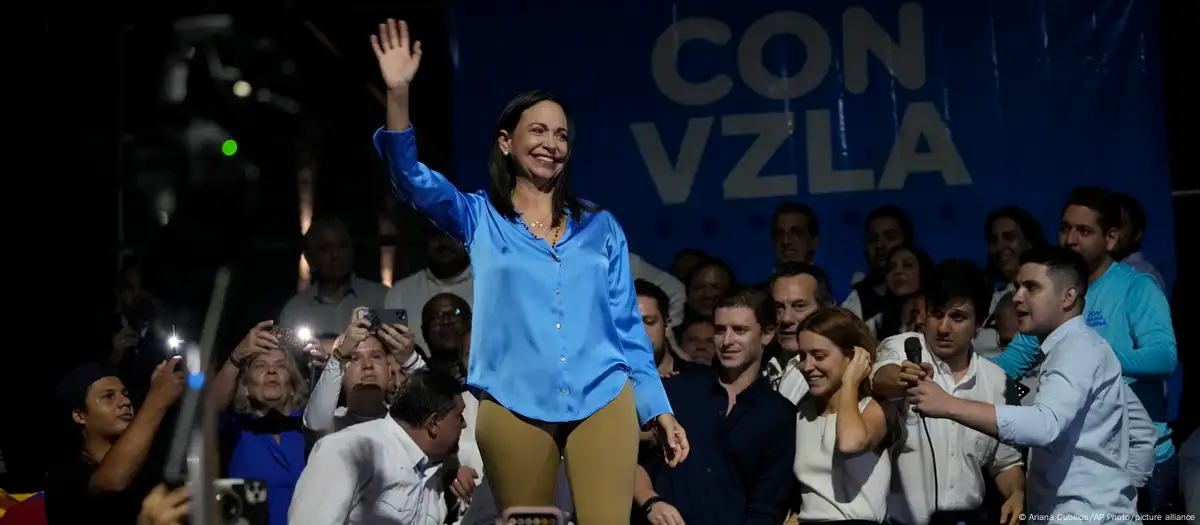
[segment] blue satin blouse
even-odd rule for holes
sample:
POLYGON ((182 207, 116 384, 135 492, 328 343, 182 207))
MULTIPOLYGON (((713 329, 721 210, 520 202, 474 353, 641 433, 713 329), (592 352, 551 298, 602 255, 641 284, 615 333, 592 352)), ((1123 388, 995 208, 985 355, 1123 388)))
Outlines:
POLYGON ((522 224, 506 219, 492 206, 484 191, 466 195, 440 174, 418 161, 414 131, 392 132, 381 128, 373 137, 378 153, 386 163, 396 197, 411 203, 445 231, 465 245, 470 253, 474 278, 474 309, 467 383, 490 394, 497 402, 521 416, 547 422, 571 422, 587 418, 616 398, 627 382, 631 383, 640 423, 672 411, 653 359, 653 352, 637 306, 626 238, 617 220, 607 211, 585 214, 581 221, 568 220, 556 247, 532 235, 522 224))

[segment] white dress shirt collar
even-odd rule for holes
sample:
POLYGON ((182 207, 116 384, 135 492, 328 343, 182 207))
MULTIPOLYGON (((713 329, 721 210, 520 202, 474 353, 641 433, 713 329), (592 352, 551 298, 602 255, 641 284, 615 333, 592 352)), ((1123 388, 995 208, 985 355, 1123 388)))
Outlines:
POLYGON ((403 467, 413 470, 419 474, 425 474, 428 469, 438 466, 431 459, 419 446, 403 426, 389 415, 386 418, 390 423, 388 427, 395 435, 405 452, 407 457, 411 461, 404 463, 403 467))

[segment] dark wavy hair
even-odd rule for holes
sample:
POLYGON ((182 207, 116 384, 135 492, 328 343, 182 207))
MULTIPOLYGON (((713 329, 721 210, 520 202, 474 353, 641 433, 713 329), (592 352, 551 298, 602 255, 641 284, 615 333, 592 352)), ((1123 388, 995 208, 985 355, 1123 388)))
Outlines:
MULTIPOLYGON (((536 104, 543 102, 551 102, 560 106, 570 122, 570 113, 564 102, 555 94, 540 90, 533 90, 519 94, 510 101, 499 117, 492 139, 491 153, 489 160, 490 183, 488 192, 489 199, 496 210, 507 219, 515 221, 518 215, 511 198, 511 193, 516 183, 516 169, 511 155, 505 156, 499 146, 497 138, 502 131, 511 135, 515 130, 524 112, 536 104)), ((568 213, 577 222, 581 220, 584 212, 599 212, 599 207, 584 201, 573 193, 569 185, 569 176, 574 147, 568 146, 561 173, 553 180, 552 195, 552 225, 560 225, 568 213)))

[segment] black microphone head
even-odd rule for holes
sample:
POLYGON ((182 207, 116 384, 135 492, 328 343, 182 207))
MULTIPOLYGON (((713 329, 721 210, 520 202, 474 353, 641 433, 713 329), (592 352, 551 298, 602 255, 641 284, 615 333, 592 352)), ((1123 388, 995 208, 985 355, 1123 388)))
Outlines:
POLYGON ((922 346, 920 339, 915 336, 909 336, 904 343, 905 354, 908 361, 918 365, 921 364, 922 346))

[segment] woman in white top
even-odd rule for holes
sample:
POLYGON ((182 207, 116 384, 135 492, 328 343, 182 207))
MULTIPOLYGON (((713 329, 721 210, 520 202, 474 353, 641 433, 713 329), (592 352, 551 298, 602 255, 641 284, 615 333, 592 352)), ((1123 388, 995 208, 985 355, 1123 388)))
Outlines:
POLYGON ((797 445, 794 472, 801 488, 797 517, 800 523, 827 522, 881 523, 885 518, 891 471, 885 436, 889 434, 883 407, 869 395, 867 378, 873 362, 876 343, 864 322, 847 308, 833 308, 812 313, 803 323, 798 332, 800 367, 810 391, 798 404, 797 445))

